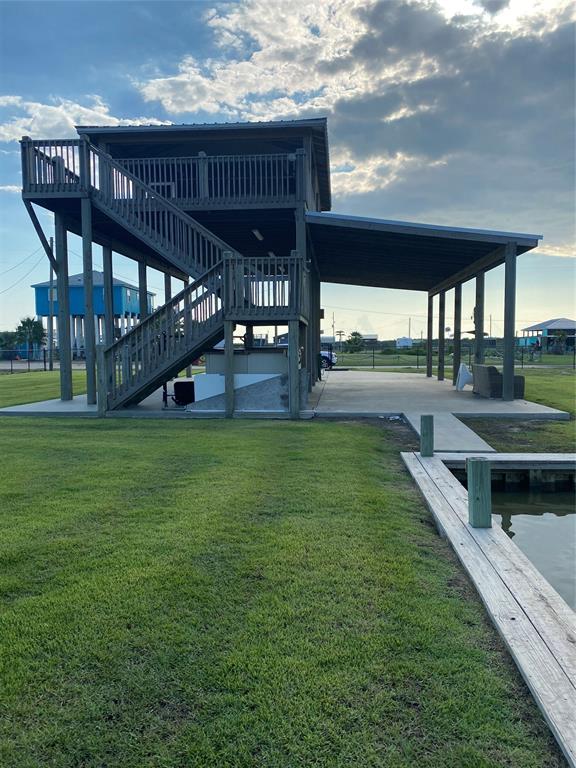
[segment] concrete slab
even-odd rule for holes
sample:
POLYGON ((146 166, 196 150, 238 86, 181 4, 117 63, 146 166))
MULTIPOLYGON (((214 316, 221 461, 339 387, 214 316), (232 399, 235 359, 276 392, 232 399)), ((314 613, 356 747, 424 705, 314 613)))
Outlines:
POLYGON ((355 417, 400 415, 405 417, 419 436, 420 430, 420 415, 425 414, 434 414, 435 430, 435 449, 445 451, 493 451, 490 446, 456 417, 463 416, 469 417, 566 420, 570 418, 568 413, 524 400, 509 402, 481 398, 474 395, 470 389, 458 393, 450 382, 430 379, 421 374, 408 373, 361 371, 335 371, 327 372, 323 381, 311 395, 309 405, 319 417, 355 417))
POLYGON ((87 397, 85 394, 76 396, 71 401, 63 401, 59 399, 55 399, 7 407, 0 409, 0 415, 31 416, 62 416, 85 417, 93 418, 97 417, 97 405, 87 405, 87 397))

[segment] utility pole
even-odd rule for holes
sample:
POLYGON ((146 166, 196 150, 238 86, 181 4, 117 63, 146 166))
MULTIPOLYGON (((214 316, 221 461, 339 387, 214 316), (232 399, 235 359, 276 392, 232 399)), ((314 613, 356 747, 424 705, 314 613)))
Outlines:
POLYGON ((409 319, 409 326, 408 333, 408 337, 411 338, 411 316, 409 319))
POLYGON ((492 314, 490 314, 489 317, 489 337, 492 338, 492 314))
MULTIPOLYGON (((49 293, 49 311, 48 334, 49 369, 51 372, 53 369, 53 327, 54 303, 53 299, 54 283, 54 271, 51 261, 50 264, 49 293)), ((50 237, 50 249, 53 254, 54 248, 53 237, 50 237)))
POLYGON ((335 316, 333 312, 332 319, 332 337, 335 338, 335 316))

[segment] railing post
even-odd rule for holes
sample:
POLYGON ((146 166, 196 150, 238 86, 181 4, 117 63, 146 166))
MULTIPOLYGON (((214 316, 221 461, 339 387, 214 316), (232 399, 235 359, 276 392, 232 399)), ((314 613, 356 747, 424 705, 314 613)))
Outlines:
POLYGON ((296 160, 296 165, 295 169, 296 173, 296 200, 304 204, 306 196, 305 192, 306 190, 305 167, 305 151, 302 147, 295 150, 296 160))
POLYGON ((79 157, 80 173, 80 187, 86 191, 89 191, 91 185, 90 162, 90 147, 87 135, 81 135, 80 138, 79 157))
POLYGON ((207 200, 209 196, 208 162, 206 152, 200 151, 198 154, 198 174, 199 194, 200 200, 207 200))
POLYGON ((491 464, 488 459, 481 457, 472 457, 467 459, 466 464, 468 495, 469 525, 476 528, 490 528, 492 524, 491 517, 492 512, 491 491, 491 464))
POLYGON ((434 454, 434 419, 433 415, 421 415, 420 436, 420 455, 423 457, 432 457, 434 454))
POLYGON ((232 251, 223 251, 223 294, 222 298, 223 308, 223 315, 225 319, 230 312, 235 303, 234 290, 234 256, 232 251))
POLYGON ((98 344, 96 348, 97 370, 97 399, 98 417, 104 417, 107 410, 107 379, 105 356, 104 351, 106 347, 102 344, 98 344))
POLYGON ((31 183, 36 183, 35 179, 31 182, 30 176, 32 153, 32 142, 29 136, 23 136, 20 143, 21 145, 21 156, 22 178, 22 188, 24 192, 28 191, 31 183))

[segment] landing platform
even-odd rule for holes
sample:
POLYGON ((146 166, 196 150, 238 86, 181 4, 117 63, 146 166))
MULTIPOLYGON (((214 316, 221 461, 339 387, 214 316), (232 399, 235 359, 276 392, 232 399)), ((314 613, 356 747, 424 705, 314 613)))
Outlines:
POLYGON ((434 415, 434 430, 435 450, 450 452, 492 452, 493 448, 457 418, 474 417, 528 420, 537 419, 569 420, 569 413, 525 400, 516 400, 511 402, 477 397, 470 388, 458 393, 449 381, 439 381, 415 373, 342 371, 334 370, 325 374, 324 381, 316 387, 310 398, 309 406, 317 417, 335 418, 403 415, 419 436, 421 414, 430 414, 434 415))

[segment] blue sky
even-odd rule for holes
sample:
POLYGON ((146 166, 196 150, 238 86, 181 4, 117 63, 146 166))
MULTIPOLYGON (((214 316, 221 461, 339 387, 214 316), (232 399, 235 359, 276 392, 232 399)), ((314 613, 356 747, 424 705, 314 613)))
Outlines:
MULTIPOLYGON (((74 124, 113 124, 274 119, 327 115, 329 123, 335 211, 387 218, 544 234, 542 248, 519 258, 518 327, 557 316, 575 317, 574 204, 574 37, 572 4, 563 0, 421 0, 292 0, 288 3, 253 0, 234 2, 24 2, 0 2, 0 329, 9 329, 34 309, 30 284, 48 278, 48 265, 37 240, 19 197, 20 165, 18 140, 24 133, 37 138, 74 136, 74 124)), ((374 332, 387 337, 407 334, 409 316, 415 337, 424 329, 425 295, 326 285, 322 291, 329 332, 334 311, 336 330, 374 332)), ((502 274, 498 269, 488 276, 487 314, 492 315, 495 334, 502 331, 502 274)), ((117 255, 114 268, 120 277, 135 278, 133 263, 117 255)), ((71 272, 81 271, 80 243, 71 237, 71 272)), ((473 286, 464 287, 464 316, 472 315, 473 286)), ((161 291, 161 276, 151 273, 150 284, 161 291)), ((51 217, 41 214, 48 235, 52 231, 51 217)), ((95 264, 102 263, 96 247, 95 264)))

